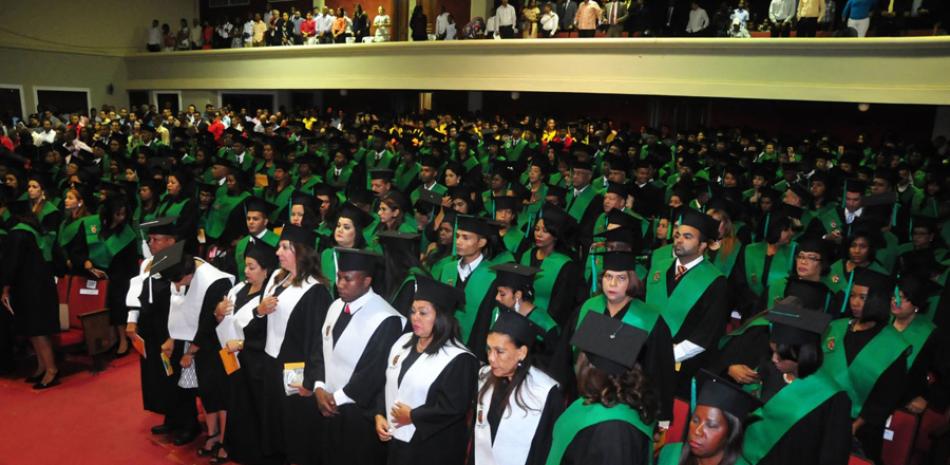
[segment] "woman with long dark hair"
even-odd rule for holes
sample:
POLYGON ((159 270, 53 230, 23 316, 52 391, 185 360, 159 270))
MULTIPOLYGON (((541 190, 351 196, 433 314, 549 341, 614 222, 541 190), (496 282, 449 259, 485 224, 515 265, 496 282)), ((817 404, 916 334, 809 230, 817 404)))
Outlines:
MULTIPOLYGON (((372 223, 372 217, 364 211, 352 203, 348 203, 343 205, 338 215, 333 235, 333 245, 338 247, 360 249, 366 248, 367 244, 363 231, 372 223)), ((326 277, 326 285, 335 296, 335 287, 337 268, 334 253, 334 247, 327 247, 321 252, 320 263, 326 277)))
POLYGON ((748 414, 760 405, 759 401, 735 385, 704 370, 699 373, 704 379, 698 390, 696 402, 688 427, 688 446, 684 447, 684 443, 673 443, 663 447, 658 464, 663 465, 734 465, 741 457, 744 433, 748 414))
POLYGON ((468 440, 466 416, 475 397, 477 360, 459 339, 459 328, 453 314, 465 299, 460 290, 431 279, 419 276, 416 281, 416 291, 410 319, 412 331, 401 336, 392 346, 387 361, 384 407, 375 416, 376 431, 380 440, 388 443, 388 464, 445 463, 463 463, 468 440))
POLYGON ((847 463, 851 445, 850 414, 851 404, 847 394, 830 376, 818 371, 824 359, 820 340, 832 316, 809 309, 784 299, 767 317, 772 327, 770 338, 771 360, 762 367, 764 381, 761 398, 765 403, 756 416, 760 419, 747 427, 742 455, 746 464, 804 464, 834 465, 847 463))
POLYGON ((156 215, 159 217, 172 216, 177 218, 176 222, 177 236, 190 240, 196 236, 197 230, 198 210, 195 199, 194 182, 192 174, 186 170, 179 170, 167 175, 165 194, 158 206, 156 215))
POLYGON ((542 208, 540 217, 535 224, 533 233, 534 245, 520 259, 520 264, 540 268, 541 272, 534 283, 535 303, 546 310, 555 321, 563 325, 569 317, 571 312, 579 302, 580 289, 584 287, 581 269, 574 260, 570 240, 575 235, 576 223, 563 209, 551 204, 545 204, 542 208))
POLYGON ((636 465, 652 463, 653 441, 658 404, 655 393, 647 377, 635 362, 648 334, 644 331, 596 312, 589 312, 570 341, 581 350, 576 367, 579 397, 561 415, 554 426, 550 451, 546 460, 547 465, 603 465, 620 463, 636 465))
POLYGON ((311 228, 287 225, 282 231, 277 253, 280 268, 267 281, 263 297, 256 310, 255 317, 267 317, 265 351, 271 358, 268 379, 272 404, 270 424, 274 426, 266 431, 277 444, 281 444, 288 463, 295 464, 315 463, 320 455, 319 445, 314 441, 322 427, 322 419, 307 391, 298 385, 290 386, 285 383, 286 364, 304 364, 309 358, 311 349, 308 343, 314 334, 319 334, 331 299, 313 246, 317 237, 311 228), (288 395, 295 389, 301 392, 302 396, 288 395))
POLYGON ((107 278, 109 282, 106 298, 106 303, 109 310, 110 324, 116 329, 119 339, 116 354, 120 356, 128 353, 128 341, 125 328, 128 316, 126 300, 130 279, 139 274, 138 265, 139 253, 137 235, 129 223, 131 209, 125 196, 118 193, 111 193, 104 201, 98 216, 88 218, 90 233, 85 236, 88 260, 93 266, 86 271, 98 279, 107 278))
POLYGON ((382 231, 377 234, 383 250, 385 281, 385 295, 388 302, 401 314, 409 318, 415 289, 414 283, 418 275, 429 276, 420 260, 419 251, 419 234, 411 234, 389 231, 382 231))
POLYGON ((269 357, 264 351, 266 343, 266 319, 255 318, 254 311, 260 303, 266 282, 277 266, 276 250, 260 242, 253 242, 245 253, 244 281, 237 284, 230 290, 227 297, 218 304, 215 315, 219 322, 216 330, 221 346, 237 356, 241 368, 228 377, 230 392, 226 420, 212 448, 223 449, 213 452, 217 461, 230 458, 243 463, 267 463, 266 459, 282 448, 270 442, 271 436, 262 433, 270 426, 266 421, 268 405, 266 398, 269 388, 267 381, 269 357))
POLYGON ((428 25, 427 18, 424 13, 421 5, 416 5, 412 12, 410 20, 411 38, 414 41, 426 41, 428 37, 427 29, 428 25))
POLYGON ((91 224, 87 227, 87 220, 91 220, 94 215, 95 209, 93 192, 84 187, 71 187, 65 191, 63 202, 65 214, 57 235, 57 243, 66 263, 63 268, 63 260, 58 260, 57 267, 65 271, 56 274, 60 275, 65 273, 78 274, 92 273, 92 264, 87 258, 86 233, 95 233, 91 224))
POLYGON ((563 409, 563 392, 556 381, 534 365, 532 347, 542 331, 530 319, 512 311, 501 310, 488 335, 487 346, 489 364, 480 370, 472 452, 469 464, 522 465, 543 464, 551 444, 551 436, 554 424, 563 409))
POLYGON ((48 259, 44 258, 41 248, 43 238, 40 225, 27 202, 17 201, 7 205, 15 224, 3 241, 2 257, 4 265, 0 271, 0 284, 2 291, 0 298, 4 311, 12 315, 17 329, 17 333, 28 338, 37 356, 37 369, 26 381, 35 383, 33 389, 45 389, 59 384, 59 374, 49 336, 60 332, 57 293, 52 267, 48 259))
POLYGON ((31 209, 41 227, 38 231, 41 235, 41 248, 49 250, 56 241, 57 230, 62 220, 62 212, 57 208, 54 194, 51 190, 54 184, 46 176, 38 173, 33 173, 28 177, 26 191, 30 204, 31 209))

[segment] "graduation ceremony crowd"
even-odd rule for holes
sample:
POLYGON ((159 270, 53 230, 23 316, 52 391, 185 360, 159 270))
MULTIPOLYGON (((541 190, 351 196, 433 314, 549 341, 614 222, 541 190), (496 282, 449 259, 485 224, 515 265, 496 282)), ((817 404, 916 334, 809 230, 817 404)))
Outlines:
POLYGON ((945 415, 948 409, 948 191, 947 141, 920 142, 874 133, 843 141, 816 130, 794 138, 737 129, 683 131, 623 127, 606 120, 561 121, 541 116, 401 115, 389 119, 367 114, 190 108, 186 111, 102 108, 90 115, 38 114, 0 136, 2 243, 0 360, 12 361, 17 340, 28 339, 38 361, 31 382, 41 390, 61 383, 50 338, 60 330, 54 278, 73 275, 109 280, 107 304, 123 352, 140 358, 143 408, 164 418, 150 433, 195 446, 211 463, 274 464, 803 464, 844 465, 852 455, 880 463, 888 417, 896 410, 945 415), (690 404, 675 438, 675 405, 690 404))

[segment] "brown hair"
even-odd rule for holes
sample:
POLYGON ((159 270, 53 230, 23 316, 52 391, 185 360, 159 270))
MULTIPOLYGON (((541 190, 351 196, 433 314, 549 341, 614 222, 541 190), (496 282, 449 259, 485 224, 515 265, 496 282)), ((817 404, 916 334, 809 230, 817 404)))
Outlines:
POLYGON ((657 396, 650 381, 644 374, 640 367, 636 366, 621 375, 615 375, 609 374, 591 365, 587 359, 586 355, 582 352, 578 358, 578 385, 579 393, 584 399, 585 405, 597 403, 609 408, 619 404, 624 404, 637 411, 641 419, 646 423, 651 423, 656 419, 659 409, 659 404, 657 396))

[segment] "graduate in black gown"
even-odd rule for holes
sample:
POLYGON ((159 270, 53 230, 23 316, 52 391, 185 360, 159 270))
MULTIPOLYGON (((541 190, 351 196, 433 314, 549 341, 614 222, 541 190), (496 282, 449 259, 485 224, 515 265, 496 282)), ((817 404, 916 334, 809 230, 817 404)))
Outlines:
MULTIPOLYGON (((215 309, 233 285, 234 276, 223 272, 208 263, 184 253, 185 243, 179 242, 164 251, 160 264, 158 257, 150 273, 161 273, 170 282, 171 296, 168 321, 169 338, 162 346, 163 353, 171 359, 173 366, 179 366, 183 372, 172 409, 190 413, 194 409, 195 395, 200 396, 205 412, 205 423, 212 438, 220 435, 220 425, 226 420, 227 390, 226 374, 219 354, 220 346, 215 330, 216 325, 215 309), (196 389, 187 382, 189 376, 188 369, 193 370, 197 383, 196 389)), ((174 440, 178 446, 192 441, 199 431, 195 428, 183 432, 174 440)), ((213 452, 206 446, 203 450, 207 455, 213 452)))
POLYGON ((493 312, 492 319, 493 325, 502 310, 513 311, 526 317, 540 329, 538 337, 532 346, 532 352, 533 364, 543 370, 548 370, 559 341, 561 332, 559 327, 544 308, 539 307, 535 304, 533 284, 536 275, 541 269, 513 263, 504 263, 492 266, 497 276, 495 282, 497 306, 493 312))
POLYGON ((387 464, 463 464, 468 443, 468 428, 466 419, 475 396, 478 361, 458 338, 458 325, 453 313, 462 303, 464 295, 460 290, 426 277, 418 276, 415 285, 416 289, 410 319, 412 332, 404 334, 392 345, 387 360, 385 390, 378 398, 375 419, 376 432, 380 441, 387 443, 387 464))
POLYGON ((551 317, 560 325, 564 325, 575 307, 586 297, 586 287, 583 277, 583 268, 575 261, 572 247, 573 239, 579 232, 578 225, 567 212, 552 204, 548 203, 542 206, 540 217, 534 225, 531 236, 532 247, 526 251, 519 261, 523 265, 540 268, 541 272, 536 277, 534 285, 535 291, 535 303, 546 310, 551 317))
POLYGON ((656 395, 647 378, 636 363, 639 352, 648 336, 646 332, 596 312, 589 312, 570 341, 581 350, 577 364, 578 391, 580 395, 562 414, 555 424, 551 448, 545 463, 549 465, 568 465, 647 464, 652 462, 655 421, 659 406, 656 395))
POLYGON ((473 442, 468 463, 472 465, 535 465, 544 463, 550 448, 554 424, 564 408, 564 395, 558 383, 535 365, 533 347, 537 345, 542 329, 526 317, 516 312, 502 309, 488 334, 489 364, 479 371, 479 386, 473 432, 473 442))
POLYGON ((738 386, 705 370, 701 370, 697 375, 698 389, 690 420, 687 426, 688 434, 687 441, 667 444, 661 451, 658 461, 658 465, 688 465, 699 464, 734 465, 739 461, 743 444, 743 434, 749 423, 748 414, 762 403, 738 386))
POLYGON ((760 397, 766 404, 754 413, 758 420, 747 428, 742 456, 748 465, 763 464, 777 465, 788 464, 844 465, 848 462, 851 446, 851 402, 846 392, 826 373, 818 371, 823 361, 821 338, 831 319, 830 315, 804 307, 787 297, 779 302, 765 318, 773 325, 769 342, 773 356, 759 371, 765 373, 760 397))
POLYGON ((321 328, 312 334, 322 338, 308 355, 304 375, 304 387, 313 388, 317 403, 326 423, 322 436, 324 463, 328 465, 373 464, 384 462, 386 451, 375 432, 374 419, 378 395, 384 389, 388 353, 403 331, 405 319, 372 289, 372 273, 380 264, 378 255, 360 250, 336 248, 338 258, 337 289, 340 297, 331 304, 321 328))
POLYGON ((879 462, 886 420, 900 403, 906 384, 907 357, 911 350, 910 345, 888 321, 890 317, 890 300, 894 287, 892 280, 888 277, 864 268, 856 268, 848 305, 853 319, 839 319, 832 322, 826 335, 823 347, 825 360, 821 368, 848 391, 852 404, 852 430, 861 445, 864 456, 879 462))
MULTIPOLYGON (((554 374, 566 387, 575 384, 573 368, 578 352, 577 348, 570 343, 572 336, 587 313, 596 312, 639 328, 649 334, 638 357, 638 363, 656 391, 660 402, 660 409, 657 419, 664 422, 672 420, 673 400, 675 381, 673 343, 669 327, 661 314, 661 310, 647 304, 635 297, 640 291, 637 285, 639 279, 636 275, 636 254, 632 252, 613 251, 604 254, 604 269, 599 277, 601 293, 590 298, 579 307, 567 325, 554 358, 555 362, 554 374)), ((566 389, 570 394, 574 389, 566 389)))
POLYGON ((676 378, 676 395, 685 398, 689 397, 692 376, 701 367, 716 359, 718 350, 718 342, 724 334, 730 315, 729 301, 727 297, 728 287, 726 280, 715 266, 703 257, 709 242, 717 239, 719 222, 708 216, 691 209, 687 209, 682 212, 680 223, 673 234, 673 256, 662 256, 654 255, 646 282, 646 302, 660 309, 673 337, 676 378))
POLYGON ((26 201, 16 201, 9 206, 16 223, 3 242, 2 258, 4 265, 0 275, 0 284, 2 288, 2 311, 7 312, 13 316, 17 334, 28 338, 37 355, 38 366, 34 375, 28 380, 34 383, 34 389, 44 389, 59 384, 59 373, 51 345, 50 336, 60 331, 56 286, 51 266, 43 257, 41 250, 41 227, 26 201))
POLYGON ((268 426, 263 420, 267 411, 267 368, 269 356, 264 352, 266 341, 266 318, 258 318, 255 314, 268 279, 277 266, 277 260, 274 249, 262 242, 255 242, 248 247, 245 254, 244 281, 240 282, 229 291, 227 299, 218 304, 216 316, 219 322, 216 331, 223 348, 237 355, 241 368, 228 376, 229 391, 226 424, 214 455, 217 462, 228 458, 242 463, 269 464, 280 463, 279 457, 275 457, 273 444, 265 444, 267 436, 263 432, 268 426))
POLYGON ((939 290, 939 286, 924 276, 911 274, 902 276, 891 302, 891 313, 894 318, 892 324, 912 346, 912 350, 908 357, 907 387, 899 403, 912 413, 920 414, 929 408, 937 412, 946 412, 950 390, 950 361, 948 357, 937 354, 946 354, 950 348, 945 330, 937 327, 926 318, 931 297, 939 290))
POLYGON ((271 362, 272 372, 268 377, 272 406, 279 414, 270 418, 274 428, 267 432, 273 441, 282 441, 282 448, 288 463, 299 465, 320 463, 320 457, 327 445, 319 440, 325 423, 318 413, 308 384, 295 380, 288 381, 285 374, 289 364, 305 364, 313 351, 320 351, 321 327, 331 300, 325 279, 320 270, 316 253, 312 246, 317 238, 312 228, 285 224, 277 250, 280 269, 270 277, 256 314, 267 316, 267 338, 264 351, 273 358, 271 362))
POLYGON ((140 228, 148 237, 148 248, 153 257, 142 262, 140 266, 140 274, 131 279, 126 301, 129 310, 126 331, 130 338, 140 337, 144 340, 145 356, 140 358, 140 366, 143 406, 147 410, 164 416, 163 423, 150 428, 153 435, 173 434, 182 429, 190 428, 197 421, 193 418, 177 416, 169 409, 175 394, 177 380, 172 376, 167 375, 160 354, 162 345, 168 338, 168 316, 170 300, 170 286, 168 280, 158 275, 150 274, 151 266, 156 256, 175 244, 177 238, 174 226, 175 217, 165 217, 140 224, 140 228))

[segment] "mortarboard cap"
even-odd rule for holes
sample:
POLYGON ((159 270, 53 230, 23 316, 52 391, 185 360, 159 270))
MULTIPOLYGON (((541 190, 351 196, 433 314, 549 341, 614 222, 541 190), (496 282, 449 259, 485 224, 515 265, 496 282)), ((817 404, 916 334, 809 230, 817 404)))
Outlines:
POLYGON ((168 247, 154 255, 149 270, 149 276, 153 276, 167 270, 171 272, 168 277, 172 279, 181 277, 175 276, 174 269, 180 265, 185 255, 184 252, 185 242, 178 242, 173 245, 168 247))
POLYGON ((680 224, 692 227, 699 230, 706 240, 711 241, 719 239, 719 222, 709 216, 692 209, 685 209, 682 213, 680 224))
POLYGON ((497 286, 508 287, 516 290, 525 288, 533 284, 535 276, 541 269, 515 263, 503 263, 491 267, 492 270, 496 271, 496 278, 495 282, 497 286))
POLYGON ((143 230, 148 234, 177 236, 175 225, 178 218, 177 216, 164 216, 150 221, 144 222, 139 225, 139 228, 143 230))
POLYGON ((458 215, 456 225, 458 231, 465 231, 477 234, 482 237, 487 238, 495 234, 495 229, 486 221, 484 219, 468 215, 458 215))
POLYGON ((437 311, 449 314, 454 316, 454 311, 464 305, 465 297, 464 293, 459 289, 453 286, 448 285, 423 275, 415 274, 415 293, 413 299, 418 300, 427 301, 433 304, 437 309, 437 311))
POLYGON ((272 271, 276 269, 278 262, 276 255, 276 249, 263 242, 264 241, 255 240, 249 244, 245 251, 245 257, 249 257, 255 259, 261 267, 269 271, 272 271))
POLYGON ((490 332, 494 332, 508 335, 513 340, 521 344, 531 344, 542 332, 541 328, 526 317, 517 312, 505 309, 500 309, 498 317, 492 326, 490 332))
POLYGON ((697 375, 698 390, 696 404, 717 408, 732 415, 744 423, 749 413, 760 406, 761 402, 738 386, 705 370, 701 370, 697 375))
POLYGON ((285 224, 281 232, 280 239, 281 241, 286 240, 295 243, 303 244, 312 247, 315 245, 317 239, 317 235, 312 229, 291 224, 285 224))
POLYGON ((629 251, 609 251, 604 254, 603 261, 603 267, 605 271, 627 271, 634 270, 636 266, 636 253, 629 251))
POLYGON ((393 170, 387 169, 369 169, 371 179, 378 179, 388 181, 392 181, 394 174, 393 170))
POLYGON ((252 211, 260 212, 267 216, 274 210, 278 207, 270 202, 258 197, 249 197, 245 202, 245 211, 249 212, 252 211))
POLYGON ((382 256, 372 252, 364 250, 350 248, 336 247, 334 250, 337 256, 337 263, 338 271, 342 272, 355 271, 361 271, 372 272, 379 266, 379 262, 382 256))
POLYGON ((768 311, 765 318, 772 323, 771 334, 771 340, 779 344, 800 345, 820 342, 820 339, 832 318, 830 314, 806 308, 797 297, 789 296, 780 300, 768 311))
POLYGON ((587 354, 589 360, 593 366, 609 374, 616 375, 621 375, 634 367, 638 356, 648 336, 647 332, 600 313, 596 312, 588 312, 585 318, 578 328, 571 340, 572 344, 587 354))
POLYGON ((929 308, 928 299, 933 295, 939 292, 940 288, 937 284, 923 276, 911 273, 913 274, 907 274, 901 277, 898 286, 908 300, 918 307, 920 312, 924 312, 929 308))

